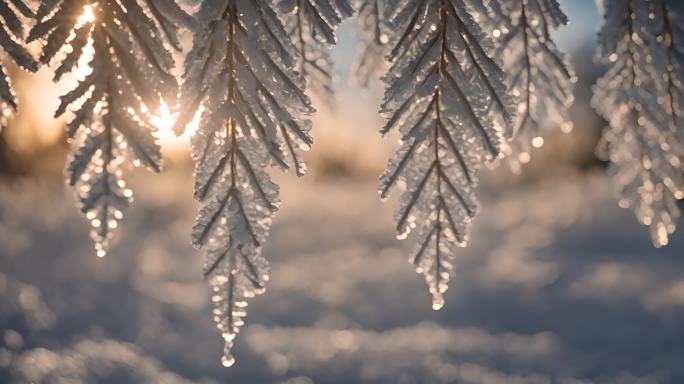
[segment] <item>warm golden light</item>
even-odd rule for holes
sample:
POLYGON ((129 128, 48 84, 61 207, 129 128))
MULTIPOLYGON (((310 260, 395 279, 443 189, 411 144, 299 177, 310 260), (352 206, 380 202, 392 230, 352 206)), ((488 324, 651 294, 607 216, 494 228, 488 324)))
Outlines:
POLYGON ((157 132, 156 136, 159 138, 160 144, 164 149, 169 149, 174 151, 183 149, 187 147, 189 139, 194 133, 197 130, 199 122, 199 112, 187 127, 185 131, 182 135, 178 136, 174 133, 173 128, 177 117, 171 110, 165 101, 162 98, 160 105, 159 114, 150 117, 150 123, 157 128, 157 132))
MULTIPOLYGON (((35 73, 26 73, 20 70, 15 80, 15 89, 21 101, 21 111, 12 123, 16 128, 9 130, 5 133, 6 138, 14 150, 30 152, 51 145, 60 140, 66 118, 54 119, 53 114, 59 104, 59 96, 71 90, 92 71, 90 64, 94 55, 94 49, 90 37, 78 61, 77 68, 69 74, 63 77, 57 85, 50 81, 54 74, 46 65, 35 73)), ((96 20, 93 5, 86 5, 83 9, 83 13, 78 19, 74 30, 83 25, 96 20)), ((76 37, 72 30, 67 40, 71 42, 76 37)), ((71 51, 70 45, 64 54, 71 51)))
POLYGON ((84 6, 84 11, 77 21, 76 28, 77 28, 87 23, 91 23, 95 21, 97 19, 93 10, 93 6, 89 4, 89 5, 84 6))
POLYGON ((158 130, 159 138, 162 139, 171 137, 175 137, 173 130, 173 126, 175 122, 175 118, 168 107, 166 103, 162 99, 160 106, 159 115, 155 116, 151 116, 150 121, 158 130))

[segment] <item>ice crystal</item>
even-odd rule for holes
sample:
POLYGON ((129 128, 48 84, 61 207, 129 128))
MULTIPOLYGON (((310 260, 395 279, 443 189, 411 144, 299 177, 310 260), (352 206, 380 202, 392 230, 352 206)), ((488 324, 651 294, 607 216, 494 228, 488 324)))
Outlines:
POLYGON ((574 100, 573 93, 575 75, 565 55, 557 48, 552 39, 551 32, 559 27, 567 24, 568 20, 556 0, 491 0, 489 4, 492 16, 490 32, 494 37, 497 50, 497 56, 502 58, 504 71, 507 76, 507 84, 511 93, 517 100, 517 116, 510 130, 505 133, 510 144, 506 151, 510 163, 516 168, 528 159, 531 146, 538 147, 542 145, 544 133, 551 129, 560 129, 566 133, 571 131, 572 125, 569 115, 569 109, 574 100))
POLYGON ((161 97, 167 97, 172 105, 178 87, 170 71, 175 62, 160 36, 166 36, 171 44, 178 48, 177 25, 182 20, 190 20, 176 3, 166 0, 105 0, 94 2, 86 0, 49 0, 41 2, 36 14, 37 22, 29 34, 28 41, 39 39, 45 42, 40 60, 43 64, 54 63, 56 81, 79 66, 79 61, 86 61, 90 72, 78 82, 77 86, 59 98, 61 102, 55 114, 59 116, 71 109, 74 116, 68 124, 68 133, 73 149, 67 169, 67 183, 75 189, 83 213, 91 224, 97 255, 101 257, 106 254, 125 209, 132 202, 132 192, 123 180, 123 172, 127 157, 132 157, 134 162, 156 171, 160 170, 161 154, 152 131, 156 129, 149 123, 147 111, 154 111, 159 108, 161 97))
POLYGON ((336 43, 335 28, 345 19, 353 14, 353 9, 348 0, 280 0, 279 7, 284 17, 284 21, 288 35, 296 49, 294 55, 296 66, 296 70, 306 78, 309 89, 315 93, 324 97, 330 97, 334 91, 334 65, 330 56, 330 47, 336 43))
POLYGON ((622 208, 630 207, 641 223, 648 226, 654 245, 658 247, 668 244, 668 236, 676 229, 676 221, 681 214, 675 200, 684 198, 684 175, 682 163, 684 159, 682 112, 682 97, 684 89, 681 80, 682 75, 680 30, 665 0, 610 0, 605 3, 604 24, 599 35, 598 57, 610 67, 607 72, 596 84, 592 105, 609 121, 609 126, 605 129, 598 153, 610 163, 609 170, 620 190, 622 208))
POLYGON ((309 132, 309 121, 300 120, 299 115, 313 112, 309 99, 304 93, 304 79, 293 70, 296 52, 270 1, 204 0, 196 17, 199 25, 195 34, 193 47, 187 58, 181 97, 182 112, 176 127, 177 132, 181 132, 199 110, 200 126, 192 139, 192 156, 195 162, 195 198, 202 203, 192 234, 192 243, 205 251, 205 274, 213 290, 214 319, 225 341, 223 365, 230 366, 235 361, 231 353, 234 339, 243 324, 248 299, 263 292, 268 275, 268 263, 260 253, 273 217, 279 206, 278 187, 270 179, 267 170, 272 164, 284 169, 293 165, 299 175, 306 171, 297 149, 308 147, 312 142, 309 132))
POLYGON ((392 49, 390 53, 391 67, 386 78, 388 85, 382 110, 389 120, 381 132, 385 134, 391 130, 400 130, 402 146, 380 179, 380 193, 384 199, 400 179, 406 186, 396 217, 399 237, 403 238, 415 228, 418 233, 418 246, 412 261, 425 277, 433 298, 433 309, 442 308, 443 298, 453 266, 455 247, 466 245, 470 224, 479 207, 475 194, 478 169, 498 158, 501 151, 504 125, 510 124, 512 103, 505 86, 501 69, 488 55, 492 45, 461 0, 439 0, 423 1, 397 0, 388 6, 388 20, 393 30, 392 49))
MULTIPOLYGON (((0 1, 0 45, 2 52, 23 69, 33 71, 37 70, 37 64, 33 58, 22 45, 24 34, 24 23, 23 18, 32 18, 34 15, 33 11, 24 3, 24 0, 0 1)), ((7 124, 7 120, 17 108, 15 95, 5 68, 1 63, 0 65, 0 130, 7 124)))

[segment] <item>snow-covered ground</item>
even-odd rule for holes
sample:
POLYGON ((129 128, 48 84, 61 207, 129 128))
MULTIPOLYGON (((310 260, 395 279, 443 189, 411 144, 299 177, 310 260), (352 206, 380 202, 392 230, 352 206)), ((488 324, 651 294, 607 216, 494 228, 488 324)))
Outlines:
POLYGON ((684 375, 684 231, 675 235, 667 248, 656 250, 651 246, 646 229, 637 224, 630 212, 617 208, 610 186, 598 170, 583 174, 563 172, 539 182, 515 183, 485 188, 482 209, 467 249, 460 251, 444 309, 434 312, 423 280, 407 262, 411 245, 394 239, 392 220, 393 202, 379 203, 374 178, 282 178, 283 207, 275 222, 265 254, 271 263, 271 277, 265 294, 250 301, 246 326, 236 340, 236 365, 228 370, 219 364, 222 342, 212 322, 208 290, 200 277, 201 257, 189 245, 188 235, 197 206, 191 201, 191 171, 185 166, 172 167, 158 176, 137 172, 132 184, 137 193, 136 203, 124 219, 120 241, 105 259, 95 258, 87 230, 57 172, 0 184, 0 382, 73 383, 434 383, 682 383, 684 375))

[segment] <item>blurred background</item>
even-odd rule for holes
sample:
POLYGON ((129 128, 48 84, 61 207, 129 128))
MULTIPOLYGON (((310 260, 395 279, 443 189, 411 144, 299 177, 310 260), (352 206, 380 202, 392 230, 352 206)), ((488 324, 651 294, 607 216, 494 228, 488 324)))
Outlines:
POLYGON ((594 41, 600 19, 593 0, 562 0, 572 23, 557 34, 558 44, 571 55, 578 77, 573 133, 549 135, 519 176, 505 166, 482 173, 481 208, 468 249, 459 250, 444 309, 433 312, 424 281, 407 262, 412 245, 395 239, 392 216, 396 201, 379 202, 376 182, 397 142, 377 134, 383 122, 376 112, 382 96, 380 83, 364 91, 350 85, 349 72, 358 44, 354 19, 341 26, 339 44, 333 51, 339 74, 337 100, 333 105, 318 101, 314 129, 316 144, 308 155, 309 174, 301 180, 292 175, 277 175, 284 202, 264 251, 272 266, 266 293, 250 301, 246 326, 236 340, 236 364, 228 370, 220 365, 222 341, 212 321, 208 289, 201 277, 202 258, 189 244, 189 234, 197 206, 192 199, 192 168, 186 137, 173 138, 168 116, 159 117, 161 143, 165 153, 165 170, 156 176, 137 168, 128 175, 136 200, 122 224, 120 240, 104 259, 96 258, 86 225, 62 179, 67 153, 63 121, 51 118, 66 84, 52 84, 48 68, 31 75, 12 67, 11 73, 20 103, 19 113, 0 134, 0 383, 403 383, 684 383, 684 230, 677 231, 666 248, 653 249, 648 233, 628 211, 618 208, 614 192, 593 150, 604 123, 589 107, 591 86, 600 70, 592 64, 594 41))

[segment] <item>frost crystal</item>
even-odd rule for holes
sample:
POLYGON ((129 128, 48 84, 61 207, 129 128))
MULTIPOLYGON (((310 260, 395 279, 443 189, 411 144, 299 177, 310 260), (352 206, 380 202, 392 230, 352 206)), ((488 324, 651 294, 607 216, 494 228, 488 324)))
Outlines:
POLYGON ((389 120, 382 130, 383 134, 395 129, 401 133, 402 146, 380 179, 380 194, 384 199, 400 179, 408 189, 403 195, 396 217, 399 237, 403 238, 415 227, 419 237, 417 250, 412 261, 425 276, 435 309, 441 308, 453 264, 455 247, 466 245, 470 224, 478 208, 475 192, 477 171, 485 164, 498 158, 501 152, 503 125, 511 123, 512 100, 507 94, 501 69, 488 55, 492 45, 461 0, 440 0, 422 1, 398 0, 388 6, 388 19, 393 31, 392 49, 390 53, 391 67, 386 78, 388 85, 382 110, 389 120))
POLYGON ((132 193, 122 178, 123 170, 127 157, 133 157, 135 165, 140 164, 156 171, 160 170, 161 154, 146 112, 158 110, 161 97, 175 97, 177 84, 170 72, 175 63, 159 36, 166 36, 172 44, 177 45, 176 22, 188 17, 175 3, 167 0, 105 0, 94 2, 84 0, 42 1, 36 13, 38 22, 29 33, 28 41, 40 39, 45 42, 40 60, 44 65, 54 61, 56 81, 79 66, 79 61, 87 61, 90 73, 80 80, 75 88, 60 97, 61 102, 55 115, 60 116, 70 108, 75 115, 68 125, 68 133, 74 149, 66 172, 68 184, 75 188, 83 212, 91 224, 93 238, 98 256, 102 257, 106 254, 124 210, 132 202, 132 193))
POLYGON ((669 234, 673 233, 680 213, 675 200, 684 198, 684 169, 682 165, 684 154, 683 97, 680 30, 664 0, 611 0, 606 2, 604 25, 599 35, 598 57, 611 68, 597 83, 592 104, 609 122, 598 150, 599 155, 610 162, 609 170, 620 190, 622 207, 630 207, 641 223, 648 226, 655 247, 667 245, 669 234))
POLYGON ((506 150, 509 161, 516 169, 520 163, 529 159, 530 146, 539 147, 543 144, 543 135, 546 130, 561 128, 563 132, 571 132, 572 126, 569 115, 569 109, 574 100, 573 93, 575 75, 565 55, 559 51, 551 38, 550 32, 569 22, 556 0, 491 0, 489 4, 493 23, 490 31, 494 37, 497 50, 497 56, 503 58, 503 69, 507 76, 507 84, 510 92, 517 100, 517 116, 506 136, 509 141, 509 146, 506 150))
POLYGON ((352 68, 351 72, 353 76, 352 79, 357 85, 363 88, 369 88, 372 82, 380 78, 382 74, 386 71, 387 63, 384 57, 387 53, 387 47, 389 40, 389 36, 388 27, 385 21, 385 4, 386 0, 358 0, 355 5, 358 10, 357 17, 361 35, 361 43, 352 68))
POLYGON ((206 262, 204 272, 213 290, 214 319, 225 341, 223 364, 230 367, 234 362, 231 352, 234 339, 243 324, 248 299, 263 292, 268 276, 268 264, 260 252, 279 204, 278 189, 266 171, 272 164, 284 169, 294 166, 299 176, 306 170, 298 152, 298 148, 307 148, 312 142, 309 121, 300 121, 297 116, 314 112, 309 99, 304 93, 304 79, 292 70, 296 53, 269 0, 204 0, 196 17, 200 25, 195 33, 193 49, 187 57, 181 101, 184 107, 175 129, 181 132, 199 110, 199 128, 192 140, 192 156, 195 162, 195 198, 202 204, 193 229, 192 241, 195 246, 204 249, 206 262))
MULTIPOLYGON (((0 18, 2 21, 0 24, 0 46, 5 54, 23 69, 33 71, 37 71, 37 64, 31 56, 21 44, 24 34, 24 23, 20 14, 31 19, 34 15, 33 11, 25 4, 23 0, 0 1, 0 18)), ((15 97, 11 84, 4 66, 0 63, 0 131, 7 124, 7 120, 17 108, 15 97)))
POLYGON ((295 46, 294 56, 296 64, 296 70, 306 78, 310 90, 322 96, 331 97, 334 91, 334 66, 329 53, 329 48, 336 43, 335 28, 346 18, 350 17, 354 12, 349 0, 280 0, 279 7, 284 14, 284 21, 289 38, 295 46))

